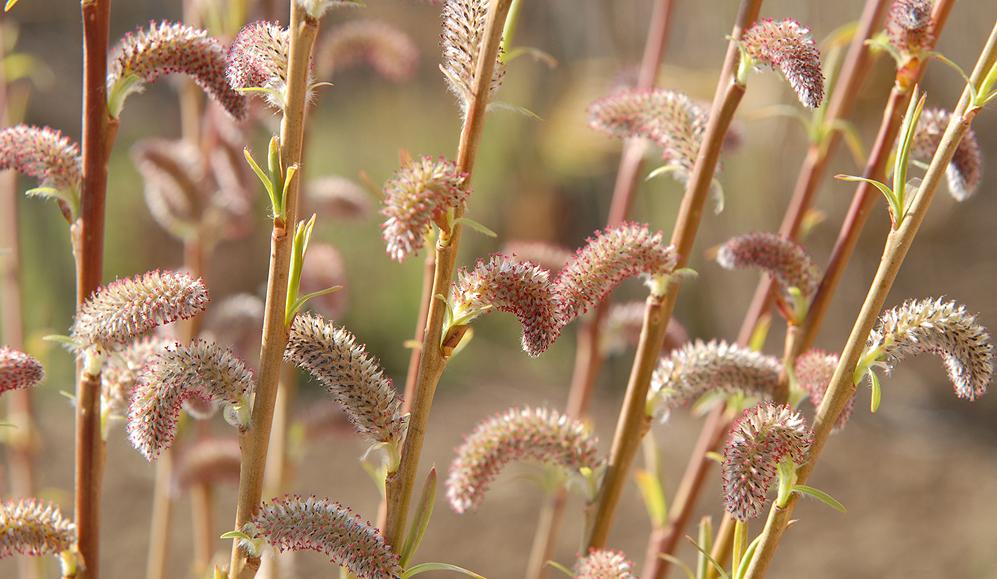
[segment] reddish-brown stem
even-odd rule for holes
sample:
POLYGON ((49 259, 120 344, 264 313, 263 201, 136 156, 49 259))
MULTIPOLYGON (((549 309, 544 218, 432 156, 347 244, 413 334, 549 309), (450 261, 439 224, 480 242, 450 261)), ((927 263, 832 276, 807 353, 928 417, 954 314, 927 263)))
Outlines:
MULTIPOLYGON (((420 344, 424 332, 429 310, 432 288, 436 267, 435 252, 427 250, 427 255, 424 261, 420 306, 413 341, 420 344)), ((404 391, 403 412, 411 412, 411 402, 414 398, 420 358, 421 347, 415 346, 411 350, 404 391)))
MULTIPOLYGON (((578 331, 574 366, 566 411, 571 418, 585 416, 603 361, 600 345, 601 328, 608 310, 609 296, 597 304, 592 314, 584 319, 578 331)), ((527 570, 527 578, 540 579, 546 574, 546 563, 553 555, 566 502, 567 489, 560 487, 553 490, 539 517, 527 570)), ((606 227, 614 227, 626 221, 635 197, 646 146, 640 139, 625 142, 619 164, 606 227)), ((673 0, 658 0, 654 4, 636 88, 649 90, 655 86, 667 43, 673 0)))
MULTIPOLYGON (((657 364, 667 327, 676 302, 680 286, 676 278, 670 278, 663 296, 652 295, 648 298, 642 331, 617 427, 609 462, 596 504, 586 548, 601 548, 605 546, 617 505, 634 459, 650 421, 645 407, 652 374, 657 364)), ((736 81, 734 73, 739 61, 738 41, 743 31, 756 20, 762 0, 742 0, 732 34, 706 131, 679 210, 671 241, 678 255, 677 268, 684 268, 688 263, 727 131, 744 93, 744 85, 736 81)))

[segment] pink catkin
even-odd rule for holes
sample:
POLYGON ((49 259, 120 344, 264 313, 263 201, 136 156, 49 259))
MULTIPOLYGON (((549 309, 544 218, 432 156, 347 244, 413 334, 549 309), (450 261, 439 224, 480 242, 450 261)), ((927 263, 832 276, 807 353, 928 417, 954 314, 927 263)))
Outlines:
POLYGON ((319 63, 318 69, 327 73, 339 72, 364 62, 383 77, 394 82, 400 82, 410 79, 417 69, 419 55, 416 45, 406 33, 384 21, 367 19, 359 19, 345 22, 337 27, 327 35, 327 39, 317 51, 319 63))
POLYGON ((824 95, 824 78, 822 73, 820 52, 810 35, 810 30, 794 20, 786 19, 779 21, 765 19, 757 22, 743 34, 740 43, 742 50, 751 57, 756 67, 778 69, 796 93, 801 103, 810 108, 818 108, 822 102, 824 95))
MULTIPOLYGON (((946 171, 949 192, 956 201, 964 201, 974 194, 982 181, 983 157, 975 132, 971 128, 960 141, 946 171)), ((951 113, 943 109, 930 109, 923 112, 918 123, 911 149, 911 156, 915 159, 929 163, 938 147, 951 118, 951 113)))
POLYGON ((246 114, 246 105, 244 97, 233 90, 225 81, 226 51, 219 42, 205 31, 181 24, 165 22, 157 23, 153 22, 146 28, 141 28, 125 36, 119 44, 110 67, 109 84, 133 74, 146 83, 150 83, 167 74, 178 73, 189 76, 235 118, 244 118, 246 114))
POLYGON ((608 549, 591 549, 588 554, 576 561, 574 579, 636 579, 637 576, 634 571, 634 564, 621 552, 608 549))
POLYGON ((75 525, 64 517, 58 507, 51 503, 31 498, 17 500, 6 500, 0 506, 0 559, 7 558, 18 554, 31 556, 56 555, 72 548, 76 541, 76 532, 75 525))
POLYGON ((782 459, 789 458, 797 466, 805 461, 813 438, 802 416, 786 405, 781 406, 770 403, 763 403, 745 411, 732 427, 730 437, 725 447, 722 473, 725 507, 736 520, 745 521, 758 516, 765 504, 768 491, 777 474, 777 468, 782 459))
MULTIPOLYGON (((837 354, 815 349, 807 352, 797 358, 794 367, 795 376, 798 384, 808 395, 811 402, 815 409, 820 406, 839 361, 837 354)), ((835 421, 834 432, 839 431, 845 427, 853 411, 854 405, 854 394, 835 421)))
POLYGON ((0 169, 5 170, 12 169, 23 175, 39 179, 41 187, 49 187, 60 190, 79 192, 82 173, 82 163, 78 145, 57 131, 49 128, 24 125, 17 125, 0 130, 0 169))
POLYGON ((661 232, 650 233, 646 225, 626 223, 596 233, 562 269, 555 283, 560 319, 565 323, 585 312, 598 303, 623 280, 636 275, 665 275, 675 268, 677 257, 673 247, 664 245, 661 232))
POLYGON ((497 253, 486 261, 480 260, 474 268, 460 270, 451 290, 450 300, 457 318, 466 317, 466 323, 491 309, 515 315, 523 327, 522 346, 528 354, 535 357, 546 351, 558 337, 563 326, 562 320, 558 316, 558 308, 547 270, 529 262, 521 262, 497 253))
POLYGON ((275 109, 283 109, 287 84, 287 75, 290 41, 289 32, 277 24, 263 21, 257 21, 247 25, 239 32, 229 48, 225 73, 231 88, 235 90, 257 88, 265 88, 271 91, 266 100, 275 109))
POLYGON ((474 510, 483 500, 492 481, 508 463, 521 460, 532 460, 574 471, 584 468, 595 470, 602 464, 597 448, 597 441, 581 422, 549 409, 523 407, 511 409, 480 423, 457 450, 457 455, 451 465, 446 485, 448 499, 452 508, 459 513, 474 510))
POLYGON ((23 352, 5 346, 0 348, 0 394, 13 390, 25 389, 35 385, 43 380, 45 375, 43 365, 33 357, 23 352))
POLYGON ((386 242, 388 255, 399 262, 424 247, 426 233, 433 222, 442 217, 449 209, 457 207, 465 202, 471 191, 464 186, 468 175, 459 171, 454 163, 442 158, 421 157, 408 163, 398 170, 392 179, 386 182, 384 188, 384 206, 381 212, 386 219, 382 226, 382 236, 386 242))
POLYGON ((931 16, 933 5, 931 0, 895 0, 892 4, 886 20, 885 28, 890 43, 902 53, 909 55, 917 55, 922 51, 930 48, 934 40, 933 24, 931 16))
MULTIPOLYGON (((489 4, 488 0, 446 0, 442 10, 443 29, 442 38, 443 62, 441 66, 450 89, 458 99, 465 114, 474 92, 474 79, 480 49, 483 41, 489 4)), ((488 98, 493 96, 501 86, 505 73, 505 67, 500 54, 497 58, 489 89, 488 98)))
POLYGON ((719 265, 727 269, 756 268, 761 269, 773 277, 787 297, 789 288, 796 287, 806 299, 813 295, 820 281, 821 273, 819 269, 803 248, 798 244, 773 233, 753 233, 736 236, 724 243, 717 253, 716 259, 719 265))
POLYGON ((503 253, 508 255, 515 260, 532 263, 556 273, 573 258, 573 252, 567 248, 554 244, 541 241, 511 241, 504 246, 503 253))
POLYGON ((280 552, 310 550, 322 553, 329 557, 333 564, 345 567, 360 579, 395 579, 401 576, 402 571, 396 554, 387 546, 378 530, 338 503, 325 499, 287 495, 262 504, 254 518, 242 530, 251 536, 263 539, 280 552))

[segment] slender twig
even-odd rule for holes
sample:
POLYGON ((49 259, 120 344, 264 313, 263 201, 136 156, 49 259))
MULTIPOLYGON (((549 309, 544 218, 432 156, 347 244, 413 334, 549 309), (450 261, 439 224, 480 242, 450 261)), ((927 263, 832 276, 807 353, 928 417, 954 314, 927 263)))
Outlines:
POLYGON ((191 512, 193 519, 193 534, 194 558, 193 572, 196 577, 203 577, 208 572, 215 550, 215 545, 218 537, 215 531, 214 512, 214 490, 210 484, 199 483, 191 486, 190 492, 191 512))
MULTIPOLYGON (((653 294, 648 297, 641 335, 613 442, 609 463, 596 504, 587 544, 588 548, 604 548, 611 527, 613 516, 634 458, 650 425, 650 419, 646 410, 646 400, 652 374, 659 358, 667 326, 676 302, 680 285, 677 279, 673 277, 669 280, 663 296, 653 294)), ((671 241, 678 255, 677 268, 684 268, 688 263, 706 200, 710 190, 725 136, 745 90, 745 86, 737 81, 735 73, 739 60, 738 40, 743 31, 756 20, 762 0, 742 0, 734 27, 703 141, 687 186, 676 222, 671 241)))
MULTIPOLYGON (((813 432, 813 441, 806 462, 797 470, 798 484, 805 484, 813 470, 834 426, 835 421, 855 392, 854 372, 865 345, 933 199, 934 195, 959 144, 980 109, 970 105, 970 91, 967 87, 953 113, 949 124, 905 217, 899 226, 890 230, 876 275, 841 354, 840 360, 816 415, 813 432)), ((795 492, 784 507, 773 504, 755 554, 747 573, 747 579, 760 579, 764 577, 799 497, 795 492)), ((995 24, 971 76, 971 82, 977 86, 997 60, 997 24, 995 24)))
MULTIPOLYGON (((462 226, 457 222, 451 232, 440 231, 435 248, 435 270, 426 327, 421 340, 419 367, 413 395, 410 402, 410 415, 408 429, 402 450, 398 470, 387 477, 385 488, 384 533, 386 540, 396 550, 401 548, 407 513, 418 471, 419 460, 435 391, 449 355, 441 348, 445 306, 440 300, 431 298, 437 295, 449 295, 462 226)), ((474 78, 474 90, 468 105, 458 144, 457 165, 461 172, 472 175, 488 102, 489 89, 501 40, 501 34, 512 0, 491 0, 474 78)), ((463 214, 463 208, 454 210, 455 220, 463 214)))
MULTIPOLYGON (((578 332, 574 366, 566 413, 572 417, 581 417, 587 414, 589 404, 603 360, 600 344, 600 337, 609 302, 608 297, 597 304, 591 316, 586 318, 578 332)), ((527 569, 527 578, 541 579, 547 572, 546 562, 551 559, 556 543, 566 501, 567 489, 562 485, 552 491, 539 516, 527 569)), ((639 140, 626 141, 621 155, 606 227, 618 226, 626 220, 632 206, 645 151, 645 144, 639 140)), ((649 89, 655 86, 667 43, 669 27, 674 0, 658 0, 654 3, 636 88, 649 89)))
MULTIPOLYGON (((293 230, 297 214, 300 177, 291 180, 284 199, 286 216, 274 218, 260 363, 249 430, 241 438, 242 458, 237 512, 234 528, 238 530, 254 515, 261 501, 266 460, 270 439, 277 389, 284 351, 288 336, 285 314, 293 230)), ((286 100, 280 135, 280 154, 283 167, 301 166, 310 60, 318 30, 319 20, 310 17, 296 0, 291 3, 289 60, 286 100)), ((229 578, 253 577, 259 566, 259 557, 246 557, 233 540, 229 578)))
MULTIPOLYGON (((682 478, 672 505, 668 526, 654 532, 648 546, 643 577, 661 579, 666 575, 670 563, 657 555, 673 552, 690 518, 706 479, 711 462, 705 454, 718 449, 730 424, 730 417, 724 415, 725 409, 721 406, 709 414, 682 478)), ((848 117, 869 66, 870 56, 866 42, 876 31, 890 2, 883 0, 868 0, 834 88, 832 98, 828 105, 825 122, 831 123, 848 117)), ((841 140, 837 132, 832 132, 823 146, 813 146, 809 149, 795 186, 792 198, 780 230, 784 237, 795 240, 798 236, 803 218, 811 206, 817 189, 824 176, 831 155, 841 140)), ((771 306, 772 281, 765 276, 760 282, 737 337, 740 344, 747 345, 761 320, 767 316, 771 306)), ((724 561, 730 553, 730 541, 733 529, 731 522, 725 518, 719 527, 713 554, 724 561)), ((891 122, 899 122, 893 115, 887 114, 891 122)))

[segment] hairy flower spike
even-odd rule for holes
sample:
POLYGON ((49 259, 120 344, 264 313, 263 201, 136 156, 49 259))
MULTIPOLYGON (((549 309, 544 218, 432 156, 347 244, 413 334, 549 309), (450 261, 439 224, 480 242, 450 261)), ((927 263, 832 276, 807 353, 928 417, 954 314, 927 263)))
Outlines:
POLYGON ((777 359, 734 344, 718 341, 703 342, 698 340, 674 351, 667 357, 662 358, 653 375, 649 402, 656 414, 666 417, 671 410, 690 403, 708 392, 715 391, 729 394, 738 392, 757 397, 768 398, 777 389, 781 365, 777 359))
POLYGON ((558 299, 559 317, 565 324, 603 300, 608 293, 624 280, 635 275, 661 276, 670 273, 676 265, 677 257, 673 247, 664 245, 662 232, 651 233, 645 224, 626 223, 619 226, 596 232, 562 269, 555 283, 555 289, 558 299))
MULTIPOLYGON (((127 427, 129 438, 133 446, 149 460, 155 459, 163 449, 172 444, 182 403, 192 396, 206 398, 226 404, 235 411, 248 410, 246 396, 253 386, 253 376, 244 363, 233 356, 231 352, 213 343, 197 340, 187 347, 176 343, 159 352, 142 371, 131 397, 127 427)), ((244 427, 243 421, 237 421, 240 428, 244 427)))
POLYGON ((73 337, 84 344, 122 345, 158 326, 189 318, 203 311, 209 300, 207 290, 200 279, 194 279, 185 273, 156 270, 127 279, 121 279, 100 288, 81 306, 72 330, 73 337))
POLYGON ((932 17, 932 0, 894 0, 890 9, 885 26, 887 35, 891 44, 902 53, 909 55, 916 55, 932 46, 934 37, 932 17))
POLYGON ((777 21, 766 19, 757 22, 743 34, 740 42, 742 57, 746 54, 757 69, 769 68, 778 69, 793 88, 802 104, 810 108, 820 107, 824 97, 824 77, 822 72, 820 52, 810 35, 810 30, 792 19, 777 21))
POLYGON ((451 289, 450 303, 453 309, 454 323, 468 323, 480 315, 494 309, 515 315, 523 327, 522 347, 531 356, 538 356, 547 350, 558 337, 563 326, 562 320, 558 317, 557 306, 548 271, 530 262, 521 262, 500 254, 495 254, 486 261, 479 260, 473 270, 461 269, 451 289))
POLYGON ((137 144, 132 151, 133 161, 143 179, 146 202, 152 216, 161 227, 181 240, 195 231, 202 216, 207 177, 205 161, 199 147, 186 140, 170 141, 159 139, 147 139, 137 144))
POLYGON ((257 21, 247 25, 238 33, 229 49, 227 60, 226 73, 229 84, 233 90, 248 89, 267 89, 267 102, 277 110, 283 109, 287 90, 287 77, 290 42, 289 32, 277 24, 263 21, 257 21))
POLYGON ((50 196, 64 204, 63 211, 72 220, 78 210, 82 170, 82 163, 78 145, 57 131, 49 128, 24 125, 17 125, 0 130, 0 170, 14 170, 19 173, 39 180, 40 190, 34 190, 39 196, 50 196), (52 194, 45 193, 44 189, 55 190, 52 194))
POLYGON ((602 464, 597 448, 597 439, 589 433, 583 423, 550 409, 523 407, 508 410, 479 424, 458 449, 456 457, 451 465, 447 482, 447 496, 452 508, 459 514, 476 509, 483 499, 491 483, 505 465, 517 460, 532 460, 574 471, 584 468, 597 470, 602 464))
POLYGON ((505 245, 503 252, 516 260, 534 263, 553 272, 560 271, 573 257, 572 251, 564 247, 550 243, 539 241, 512 241, 505 245))
POLYGON ((358 431, 373 442, 402 442, 407 425, 407 416, 402 415, 400 399, 390 379, 386 377, 377 360, 366 351, 353 334, 344 328, 335 326, 316 315, 307 313, 296 316, 290 330, 290 336, 283 359, 306 370, 322 383, 347 414, 358 431))
POLYGON ((175 470, 172 485, 175 494, 185 490, 196 484, 217 485, 221 483, 238 483, 240 474, 241 452, 238 439, 233 436, 228 438, 205 438, 185 447, 180 456, 179 464, 175 470))
POLYGON ((359 19, 348 21, 338 26, 328 35, 326 40, 317 52, 320 70, 330 74, 347 69, 360 63, 365 63, 380 75, 394 82, 400 82, 410 79, 415 72, 418 62, 418 50, 414 42, 406 33, 384 21, 359 19))
MULTIPOLYGON (((253 519, 243 527, 242 531, 254 538, 263 539, 280 552, 308 550, 320 552, 328 556, 333 564, 345 567, 359 579, 394 579, 402 576, 398 558, 385 542, 378 529, 366 522, 338 503, 325 499, 287 495, 263 504, 253 519)), ((253 550, 254 546, 243 541, 243 547, 253 550)))
POLYGON ((734 237, 723 244, 717 253, 716 260, 721 267, 729 270, 747 268, 760 268, 773 277, 787 297, 789 288, 797 288, 805 298, 811 297, 819 285, 821 274, 819 269, 808 254, 799 244, 772 233, 751 233, 734 237))
POLYGON ((953 384, 957 396, 971 400, 985 394, 994 372, 994 349, 989 332, 962 306, 953 301, 943 302, 940 298, 908 301, 881 314, 877 328, 870 335, 866 347, 866 353, 878 352, 877 360, 885 362, 889 368, 908 356, 924 353, 935 354, 943 359, 949 379, 953 384))
MULTIPOLYGON (((958 145, 946 172, 948 187, 951 196, 958 201, 964 201, 974 194, 982 180, 983 157, 975 132, 970 128, 958 145)), ((951 113, 943 109, 930 109, 924 111, 920 117, 911 150, 912 158, 928 163, 934 155, 950 120, 951 113)))
POLYGON ((587 556, 581 558, 576 562, 574 579, 636 579, 638 575, 634 574, 634 565, 622 552, 605 549, 592 549, 587 556))
POLYGON ((355 220, 367 218, 372 212, 373 204, 371 196, 363 187, 352 180, 341 176, 331 175, 310 180, 305 187, 305 197, 313 210, 304 213, 319 213, 325 218, 348 220, 355 220))
POLYGON ((42 381, 45 375, 43 365, 33 357, 23 352, 5 346, 0 348, 0 394, 13 390, 19 390, 28 388, 42 381))
POLYGON ((127 413, 129 398, 138 380, 141 370, 158 354, 171 344, 170 340, 156 336, 146 336, 138 339, 108 358, 101 372, 101 414, 108 419, 124 418, 127 413))
POLYGON ((624 139, 643 138, 650 140, 663 149, 663 158, 671 168, 675 170, 680 181, 685 181, 691 172, 705 133, 708 120, 708 111, 681 93, 663 89, 629 89, 596 101, 588 109, 589 123, 592 128, 611 136, 624 139))
POLYGON ((788 405, 777 405, 766 402, 745 411, 732 427, 730 438, 725 446, 722 473, 724 496, 726 510, 737 520, 744 521, 754 518, 760 513, 765 504, 767 492, 776 476, 779 463, 788 458, 797 466, 806 461, 812 439, 812 435, 801 415, 792 411, 788 405))
POLYGON ((31 556, 56 555, 72 548, 76 541, 76 528, 72 522, 64 518, 58 507, 51 503, 31 498, 17 500, 6 500, 0 506, 0 559, 7 558, 18 554, 31 556))
MULTIPOLYGON (((614 303, 610 305, 602 338, 600 342, 606 353, 618 353, 629 347, 637 347, 644 322, 646 303, 643 299, 624 303, 614 303)), ((668 353, 685 344, 689 339, 688 332, 673 316, 669 321, 666 331, 665 339, 662 349, 662 353, 668 353)))
POLYGON ((416 252, 423 247, 427 228, 436 220, 441 219, 449 209, 457 207, 466 201, 471 191, 464 186, 467 176, 459 171, 454 163, 441 158, 422 157, 404 165, 384 186, 384 207, 381 212, 387 218, 382 227, 382 235, 386 242, 388 255, 398 261, 402 261, 409 255, 416 252))
MULTIPOLYGON (((443 60, 441 67, 450 89, 458 99, 465 115, 474 93, 474 81, 479 53, 484 36, 489 4, 489 0, 446 0, 442 10, 443 28, 442 38, 443 60)), ((500 54, 497 58, 487 97, 491 98, 501 86, 506 71, 500 54)))
POLYGON ((164 22, 157 24, 153 21, 147 29, 139 29, 126 35, 117 47, 108 78, 109 92, 112 99, 116 90, 123 91, 117 104, 111 103, 119 109, 110 111, 117 116, 125 98, 131 93, 141 91, 144 84, 150 83, 167 74, 180 73, 189 76, 234 117, 240 119, 246 116, 246 105, 244 97, 233 90, 225 81, 226 53, 222 45, 205 31, 177 23, 164 22))
MULTIPOLYGON (((819 407, 823 399, 839 361, 839 355, 815 349, 807 352, 797 358, 795 362, 794 371, 798 385, 808 394, 811 402, 815 409, 819 407)), ((852 413, 854 406, 854 395, 844 408, 835 423, 834 432, 840 431, 847 423, 852 413)))

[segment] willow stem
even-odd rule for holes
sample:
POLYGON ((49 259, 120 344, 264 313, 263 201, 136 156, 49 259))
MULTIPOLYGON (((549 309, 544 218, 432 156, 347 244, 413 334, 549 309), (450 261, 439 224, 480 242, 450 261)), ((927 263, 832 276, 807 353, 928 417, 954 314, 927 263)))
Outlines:
MULTIPOLYGON (((446 306, 439 300, 430 298, 437 295, 449 295, 462 228, 457 222, 450 235, 442 231, 438 238, 435 249, 435 268, 431 294, 422 297, 430 302, 426 326, 421 341, 417 378, 410 406, 409 424, 397 471, 388 475, 385 485, 385 501, 382 527, 386 540, 396 551, 401 548, 409 506, 417 476, 419 461, 435 391, 448 359, 441 348, 443 323, 446 306)), ((491 0, 474 78, 474 89, 468 104, 458 146, 457 165, 459 170, 469 176, 466 182, 470 181, 484 123, 490 85, 501 40, 501 34, 512 0, 491 0)), ((463 208, 458 207, 454 212, 456 219, 463 215, 463 208)))
MULTIPOLYGON (((288 333, 285 317, 291 248, 298 209, 298 193, 301 176, 291 180, 285 195, 285 217, 275 217, 273 225, 260 362, 249 429, 240 437, 242 456, 237 510, 234 529, 238 530, 255 515, 262 497, 264 474, 270 439, 277 390, 288 333)), ((301 166, 310 60, 319 26, 318 20, 309 16, 297 1, 292 1, 290 12, 290 40, 287 89, 280 134, 280 154, 283 167, 301 166)), ((229 578, 253 577, 260 564, 258 557, 247 558, 238 546, 238 541, 233 541, 229 571, 229 578)))
MULTIPOLYGON (((585 318, 577 334, 575 361, 566 410, 568 417, 581 418, 587 414, 590 401, 603 361, 600 343, 602 328, 608 310, 609 300, 608 296, 595 306, 593 313, 585 318)), ((537 524, 526 575, 530 579, 542 579, 547 573, 546 562, 552 559, 566 505, 567 489, 562 486, 552 492, 542 508, 537 524)), ((642 140, 628 140, 621 155, 606 228, 617 226, 626 221, 636 193, 646 147, 642 140)), ((657 0, 654 4, 644 49, 636 89, 650 89, 655 86, 667 43, 669 27, 674 0, 657 0)))
MULTIPOLYGON (((641 335, 613 442, 609 463, 597 500, 586 548, 601 548, 605 546, 616 508, 634 458, 650 425, 650 419, 646 410, 646 401, 652 374, 657 364, 669 321, 675 305, 680 287, 678 280, 671 278, 663 296, 652 295, 648 298, 641 335)), ((756 20, 762 0, 742 0, 740 5, 705 134, 682 201, 671 241, 678 255, 676 268, 684 268, 688 263, 727 131, 744 93, 745 86, 737 82, 734 73, 739 61, 738 38, 756 20)))
MULTIPOLYGON (((809 451, 808 460, 797 470, 798 484, 805 484, 811 474, 840 414, 856 391, 853 374, 866 343, 933 199, 936 191, 958 146, 980 109, 970 105, 970 91, 967 87, 953 113, 950 121, 906 215, 900 226, 890 231, 877 272, 840 357, 837 367, 816 415, 813 432, 814 439, 809 451)), ((761 579, 767 572, 799 497, 797 493, 793 493, 785 507, 772 506, 755 555, 747 572, 747 579, 761 579)), ((995 24, 971 76, 971 82, 977 87, 997 60, 997 24, 995 24)))

